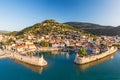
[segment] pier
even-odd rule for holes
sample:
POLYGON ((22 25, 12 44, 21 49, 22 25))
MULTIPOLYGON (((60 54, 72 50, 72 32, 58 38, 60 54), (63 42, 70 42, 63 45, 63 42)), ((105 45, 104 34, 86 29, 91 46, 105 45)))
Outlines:
POLYGON ((25 56, 18 53, 13 52, 6 50, 2 51, 1 49, 0 51, 0 58, 6 58, 15 59, 20 61, 26 63, 37 66, 43 66, 47 65, 47 61, 42 57, 44 56, 39 57, 31 56, 25 56))
POLYGON ((74 61, 76 64, 84 64, 92 62, 100 59, 110 55, 117 51, 118 50, 117 47, 113 47, 107 51, 106 52, 95 55, 88 56, 84 56, 82 57, 77 54, 74 61))

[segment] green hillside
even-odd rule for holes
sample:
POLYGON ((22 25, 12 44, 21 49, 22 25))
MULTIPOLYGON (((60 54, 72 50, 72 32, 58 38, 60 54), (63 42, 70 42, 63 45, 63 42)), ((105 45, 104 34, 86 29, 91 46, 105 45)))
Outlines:
POLYGON ((60 32, 71 31, 80 31, 78 30, 77 29, 70 26, 66 24, 62 24, 57 22, 54 20, 46 20, 41 23, 38 23, 32 26, 26 28, 20 31, 19 31, 17 35, 29 35, 27 34, 31 35, 29 34, 34 35, 43 35, 46 34, 44 35, 52 34, 60 32))
POLYGON ((74 28, 78 29, 82 30, 81 29, 87 32, 91 33, 95 35, 102 35, 113 36, 120 35, 120 26, 116 27, 110 26, 105 26, 97 24, 89 23, 87 23, 83 22, 85 23, 81 22, 67 22, 64 24, 67 24, 74 27, 74 28))

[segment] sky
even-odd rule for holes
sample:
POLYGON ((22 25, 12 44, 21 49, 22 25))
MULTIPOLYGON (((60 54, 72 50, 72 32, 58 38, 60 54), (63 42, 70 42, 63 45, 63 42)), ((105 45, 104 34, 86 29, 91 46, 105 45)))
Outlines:
POLYGON ((73 21, 71 22, 87 22, 99 24, 104 25, 109 25, 116 26, 120 25, 120 0, 0 0, 0 30, 15 31, 21 30, 25 28, 35 24, 43 21, 47 19, 53 19, 61 23, 73 21))

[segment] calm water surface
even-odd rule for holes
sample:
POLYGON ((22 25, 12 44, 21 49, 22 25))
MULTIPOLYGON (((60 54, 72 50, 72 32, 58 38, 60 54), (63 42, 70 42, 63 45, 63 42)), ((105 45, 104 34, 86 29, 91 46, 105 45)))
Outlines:
POLYGON ((48 64, 47 66, 43 68, 44 67, 35 67, 21 62, 8 59, 0 59, 0 80, 120 80, 120 51, 117 51, 114 56, 114 58, 112 55, 100 60, 89 64, 83 65, 78 65, 74 64, 74 60, 75 54, 71 52, 72 53, 64 53, 54 54, 49 52, 45 53, 41 53, 39 54, 43 54, 45 58, 48 62, 48 64))

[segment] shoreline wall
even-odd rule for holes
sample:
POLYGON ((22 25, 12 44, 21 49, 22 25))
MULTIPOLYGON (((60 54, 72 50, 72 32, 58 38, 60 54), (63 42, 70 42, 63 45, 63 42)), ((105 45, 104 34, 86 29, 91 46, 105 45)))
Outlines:
POLYGON ((79 55, 76 56, 74 62, 77 64, 83 64, 90 63, 90 62, 98 60, 112 54, 118 50, 117 47, 112 47, 111 49, 103 53, 96 55, 89 56, 81 57, 77 56, 79 55))
POLYGON ((61 49, 59 48, 47 47, 41 47, 37 50, 42 51, 59 51, 61 49))
POLYGON ((3 55, 4 54, 5 55, 0 56, 0 58, 6 58, 15 59, 20 61, 26 63, 37 66, 44 66, 48 64, 47 62, 43 57, 42 55, 42 57, 38 57, 32 56, 33 57, 25 56, 21 55, 17 53, 13 53, 9 51, 5 50, 7 51, 1 51, 3 55))

